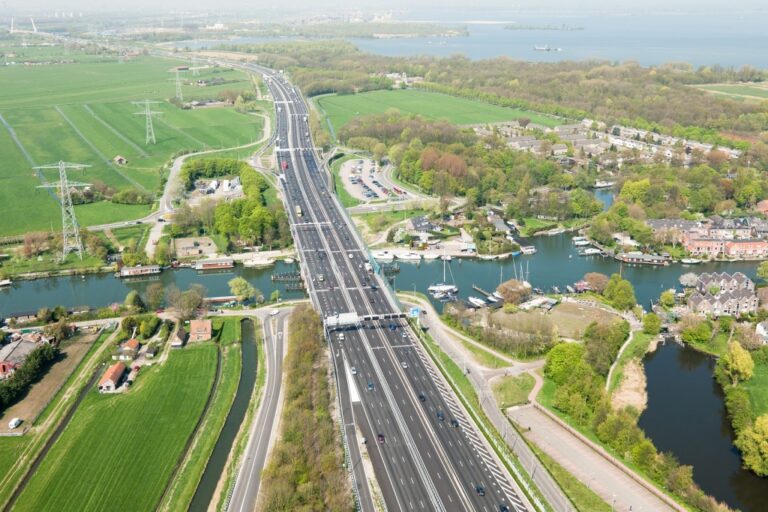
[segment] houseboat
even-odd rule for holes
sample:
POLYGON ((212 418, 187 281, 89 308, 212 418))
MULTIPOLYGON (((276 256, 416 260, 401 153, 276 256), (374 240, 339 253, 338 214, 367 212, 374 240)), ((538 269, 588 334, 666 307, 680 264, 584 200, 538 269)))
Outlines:
POLYGON ((664 266, 668 266, 672 259, 667 255, 644 254, 638 251, 633 251, 631 252, 623 253, 616 255, 616 259, 625 263, 643 264, 647 265, 664 266))
POLYGON ((230 269, 234 267, 234 260, 231 258, 218 258, 216 259, 211 259, 199 260, 195 262, 194 267, 197 270, 211 270, 230 269))
POLYGON ((131 267, 125 266, 120 269, 118 276, 122 278, 144 276, 157 274, 161 274, 161 267, 158 265, 140 265, 131 267))

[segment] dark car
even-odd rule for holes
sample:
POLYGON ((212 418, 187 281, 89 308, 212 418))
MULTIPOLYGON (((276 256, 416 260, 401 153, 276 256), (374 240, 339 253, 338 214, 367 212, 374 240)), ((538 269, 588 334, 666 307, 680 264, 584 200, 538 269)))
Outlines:
POLYGON ((510 508, 506 505, 502 504, 499 507, 499 512, 510 512, 510 508))
POLYGON ((419 396, 418 397, 421 402, 425 402, 426 400, 426 396, 423 394, 419 394, 419 396))
POLYGON ((444 413, 441 411, 437 411, 436 415, 438 420, 440 421, 444 421, 445 417, 444 413))
POLYGON ((455 428, 459 427, 459 423, 458 420, 454 419, 452 419, 451 422, 451 426, 455 428))
POLYGON ((475 486, 475 489, 478 495, 481 496, 485 496, 485 487, 479 484, 475 486))
POLYGON ((385 442, 385 438, 383 434, 378 434, 377 439, 379 444, 384 444, 385 442))
POLYGON ((369 381, 367 385, 368 392, 374 390, 374 383, 371 381, 369 381))

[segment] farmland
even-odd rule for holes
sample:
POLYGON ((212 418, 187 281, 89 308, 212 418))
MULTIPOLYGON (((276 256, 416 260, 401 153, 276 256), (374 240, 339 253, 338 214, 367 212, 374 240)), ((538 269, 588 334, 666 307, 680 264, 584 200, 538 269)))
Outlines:
POLYGON ((390 109, 397 109, 404 113, 419 115, 428 119, 445 119, 456 124, 469 124, 508 121, 525 117, 536 123, 548 126, 559 124, 555 119, 522 110, 496 106, 484 102, 418 90, 393 90, 389 91, 375 91, 352 95, 333 95, 321 97, 315 100, 336 132, 353 117, 357 116, 382 113, 390 109))
POLYGON ((201 414, 214 379, 217 349, 212 343, 191 346, 171 354, 167 363, 143 369, 133 389, 123 395, 101 395, 94 391, 90 392, 77 411, 70 424, 39 467, 15 505, 20 510, 103 510, 109 508, 120 510, 147 510, 155 508, 198 418, 201 414))
POLYGON ((742 100, 754 100, 761 101, 768 100, 768 85, 764 83, 754 83, 752 84, 708 84, 695 87, 707 92, 722 96, 726 96, 733 99, 742 100))
MULTIPOLYGON (((88 183, 100 182, 116 190, 132 188, 155 193, 159 191, 165 165, 171 156, 182 150, 195 150, 235 146, 260 139, 264 125, 262 116, 240 113, 229 107, 182 110, 167 101, 175 93, 169 70, 179 62, 148 57, 140 57, 120 63, 115 59, 98 61, 86 60, 64 65, 8 66, 0 68, 0 122, 0 153, 5 158, 0 173, 0 213, 4 221, 0 224, 0 236, 38 230, 57 229, 60 222, 59 206, 54 193, 36 187, 58 179, 57 170, 45 170, 38 174, 31 167, 49 164, 60 160, 85 164, 91 167, 70 172, 70 179, 88 183), (151 109, 161 113, 153 119, 157 144, 145 145, 145 118, 137 114, 142 108, 131 103, 142 98, 158 101, 151 109), (128 160, 127 165, 116 165, 112 160, 119 154, 128 160)), ((184 100, 213 99, 224 89, 253 91, 253 84, 248 76, 238 71, 211 68, 202 70, 199 76, 183 78, 184 100), (195 84, 198 79, 222 81, 217 85, 201 88, 195 84)), ((75 207, 80 223, 85 226, 139 218, 149 214, 152 205, 130 205, 99 201, 75 207)))

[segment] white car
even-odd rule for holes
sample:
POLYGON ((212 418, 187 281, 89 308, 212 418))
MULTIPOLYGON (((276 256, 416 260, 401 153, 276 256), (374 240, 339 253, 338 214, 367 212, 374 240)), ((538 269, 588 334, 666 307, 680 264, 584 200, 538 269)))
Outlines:
POLYGON ((12 419, 11 419, 8 425, 10 429, 14 429, 18 427, 22 422, 21 418, 16 417, 12 419))
POLYGON ((279 314, 279 310, 278 309, 274 309, 268 314, 271 316, 275 316, 279 314))
POLYGON ((403 369, 407 369, 408 367, 408 366, 407 362, 403 361, 402 363, 401 361, 401 365, 403 369))
POLYGON ((356 375, 357 374, 357 370, 355 366, 353 366, 352 365, 351 370, 350 369, 352 375, 356 375))

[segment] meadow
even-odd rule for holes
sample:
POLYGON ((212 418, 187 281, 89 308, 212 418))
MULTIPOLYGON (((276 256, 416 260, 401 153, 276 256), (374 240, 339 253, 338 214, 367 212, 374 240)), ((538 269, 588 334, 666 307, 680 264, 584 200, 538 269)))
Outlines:
POLYGON ((740 100, 763 100, 768 99, 768 87, 764 84, 707 84, 696 87, 707 92, 740 100))
MULTIPOLYGON (((58 229, 60 222, 60 208, 54 194, 36 187, 59 178, 56 170, 33 171, 32 167, 54 163, 60 160, 85 164, 91 167, 70 172, 70 179, 88 183, 99 181, 118 190, 131 187, 151 192, 159 192, 164 166, 173 155, 183 150, 191 151, 234 146, 257 140, 262 137, 263 121, 261 117, 237 112, 231 107, 206 108, 183 110, 166 101, 176 92, 170 69, 181 62, 143 56, 120 63, 116 58, 101 57, 99 61, 84 60, 69 64, 0 67, 0 153, 4 158, 0 173, 0 214, 0 236, 22 233, 28 231, 58 229), (153 119, 157 144, 145 145, 145 117, 135 114, 143 109, 131 102, 144 99, 158 101, 151 109, 160 113, 153 119), (128 164, 120 166, 112 161, 117 154, 127 158, 128 164)), ((214 98, 224 89, 253 90, 252 79, 242 72, 212 68, 201 70, 199 76, 184 76, 183 92, 185 100, 214 98), (196 86, 196 81, 222 77, 227 83, 209 87, 196 86)), ((151 205, 125 205, 100 202, 75 207, 81 225, 86 226, 143 217, 151 211, 151 205)))
POLYGON ((63 434, 53 447, 37 470, 15 505, 18 510, 54 511, 67 510, 150 510, 156 507, 198 419, 202 413, 215 376, 217 349, 211 342, 192 346, 172 353, 166 363, 143 369, 134 387, 125 394, 104 395, 91 391, 80 406, 63 434))
POLYGON ((528 111, 497 106, 482 102, 431 92, 410 89, 408 90, 393 90, 375 91, 351 95, 330 95, 317 98, 316 102, 336 132, 351 119, 356 116, 382 113, 393 108, 405 113, 419 115, 428 119, 444 119, 458 125, 509 121, 525 117, 536 123, 548 126, 560 124, 557 120, 528 111))

